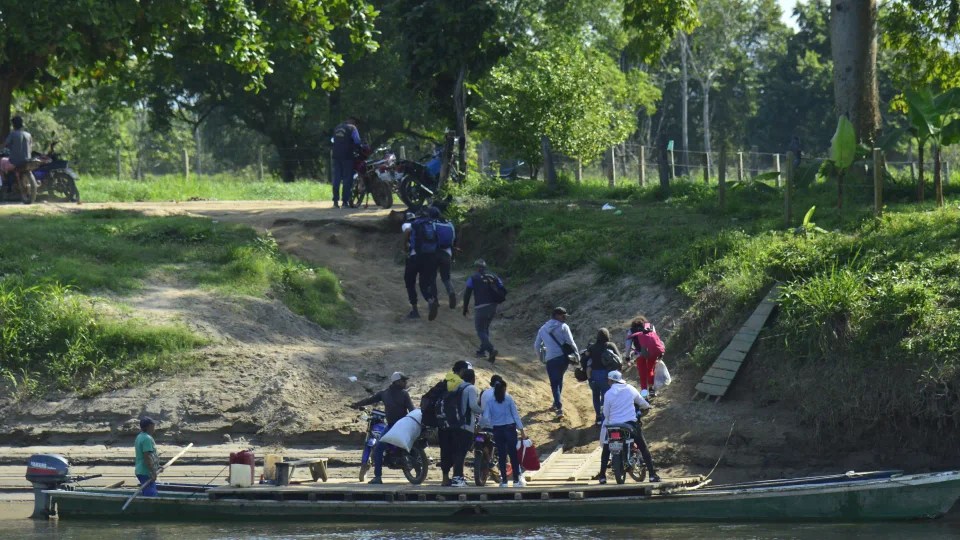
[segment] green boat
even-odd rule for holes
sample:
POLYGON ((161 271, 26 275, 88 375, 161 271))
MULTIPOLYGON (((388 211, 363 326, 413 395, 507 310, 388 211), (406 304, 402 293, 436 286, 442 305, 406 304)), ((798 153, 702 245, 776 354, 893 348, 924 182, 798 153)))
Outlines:
POLYGON ((946 514, 960 497, 960 471, 921 474, 867 473, 718 486, 686 485, 691 482, 666 482, 659 484, 532 486, 520 489, 488 488, 451 488, 385 484, 376 486, 354 484, 322 485, 191 488, 182 487, 180 492, 161 490, 159 497, 137 497, 124 512, 120 510, 134 491, 129 489, 58 489, 41 491, 49 499, 50 511, 62 519, 95 518, 179 521, 184 520, 211 520, 264 519, 345 521, 442 521, 474 517, 489 521, 514 521, 573 522, 599 519, 624 522, 711 522, 716 521, 753 522, 850 522, 931 519, 946 514))

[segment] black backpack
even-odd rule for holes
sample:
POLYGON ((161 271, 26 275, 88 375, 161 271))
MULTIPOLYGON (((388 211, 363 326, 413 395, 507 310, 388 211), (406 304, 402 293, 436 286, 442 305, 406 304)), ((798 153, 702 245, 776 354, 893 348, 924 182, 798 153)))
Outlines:
POLYGON ((609 348, 605 347, 601 354, 601 362, 604 369, 611 371, 615 370, 620 371, 622 368, 622 362, 619 356, 614 351, 609 348))
POLYGON ((480 274, 480 280, 489 290, 495 303, 499 304, 505 301, 506 297, 507 291, 497 276, 491 273, 480 274))
POLYGON ((464 389, 470 384, 464 382, 459 385, 455 391, 446 393, 437 405, 437 410, 436 414, 437 422, 437 426, 442 429, 450 429, 459 428, 466 424, 467 412, 461 409, 461 405, 464 389))
POLYGON ((437 405, 443 402, 443 397, 447 392, 446 388, 447 384, 445 380, 441 380, 425 394, 422 397, 420 401, 420 407, 422 414, 422 418, 421 422, 423 426, 434 427, 438 427, 437 410, 437 405))
POLYGON ((417 254, 433 254, 437 252, 439 245, 437 231, 435 221, 428 219, 420 219, 414 223, 414 248, 417 254))

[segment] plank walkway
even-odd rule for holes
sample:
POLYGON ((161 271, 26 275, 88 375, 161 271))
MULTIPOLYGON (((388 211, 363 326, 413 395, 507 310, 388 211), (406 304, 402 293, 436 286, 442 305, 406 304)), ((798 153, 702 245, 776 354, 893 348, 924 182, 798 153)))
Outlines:
POLYGON ((531 472, 525 475, 529 482, 542 483, 561 483, 583 481, 589 480, 599 472, 601 447, 592 452, 584 454, 564 453, 561 446, 541 463, 540 471, 531 472))
POLYGON ((767 294, 731 341, 718 357, 696 386, 695 400, 701 394, 705 394, 705 400, 714 397, 716 403, 725 395, 754 344, 762 329, 777 306, 776 302, 780 294, 779 286, 775 284, 767 294))

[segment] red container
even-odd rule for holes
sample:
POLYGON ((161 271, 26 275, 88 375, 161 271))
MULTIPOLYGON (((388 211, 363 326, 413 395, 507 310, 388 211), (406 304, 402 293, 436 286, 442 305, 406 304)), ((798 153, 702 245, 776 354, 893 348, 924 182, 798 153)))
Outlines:
POLYGON ((254 484, 255 463, 255 453, 251 450, 243 450, 243 451, 231 453, 229 463, 231 464, 245 464, 250 466, 251 484, 254 484))

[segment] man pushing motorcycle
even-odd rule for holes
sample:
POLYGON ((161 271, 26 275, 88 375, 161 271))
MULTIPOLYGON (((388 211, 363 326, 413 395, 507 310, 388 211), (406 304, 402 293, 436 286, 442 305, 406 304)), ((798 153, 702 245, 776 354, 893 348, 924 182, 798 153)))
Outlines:
POLYGON ((597 478, 600 484, 606 484, 606 472, 610 458, 607 427, 617 424, 629 426, 634 435, 634 441, 637 445, 648 469, 650 482, 660 482, 660 478, 656 475, 654 465, 640 427, 637 421, 639 411, 650 409, 650 405, 635 387, 625 382, 620 371, 610 371, 607 376, 610 386, 604 396, 603 410, 604 420, 601 427, 600 442, 603 446, 601 457, 601 468, 597 478))
POLYGON ((23 167, 30 162, 32 155, 32 135, 23 129, 23 119, 19 116, 14 116, 11 121, 13 129, 8 135, 2 147, 9 149, 9 163, 15 168, 12 174, 16 177, 23 203, 30 204, 35 201, 37 189, 37 184, 31 172, 23 167))
MULTIPOLYGON (((399 371, 392 374, 390 386, 368 398, 352 403, 351 407, 356 408, 382 402, 386 413, 387 425, 387 430, 384 434, 388 433, 395 423, 404 417, 415 409, 409 393, 406 389, 409 378, 399 371)), ((384 453, 386 449, 386 443, 378 442, 374 450, 373 458, 374 466, 374 478, 369 482, 373 484, 382 484, 382 470, 384 453)))

